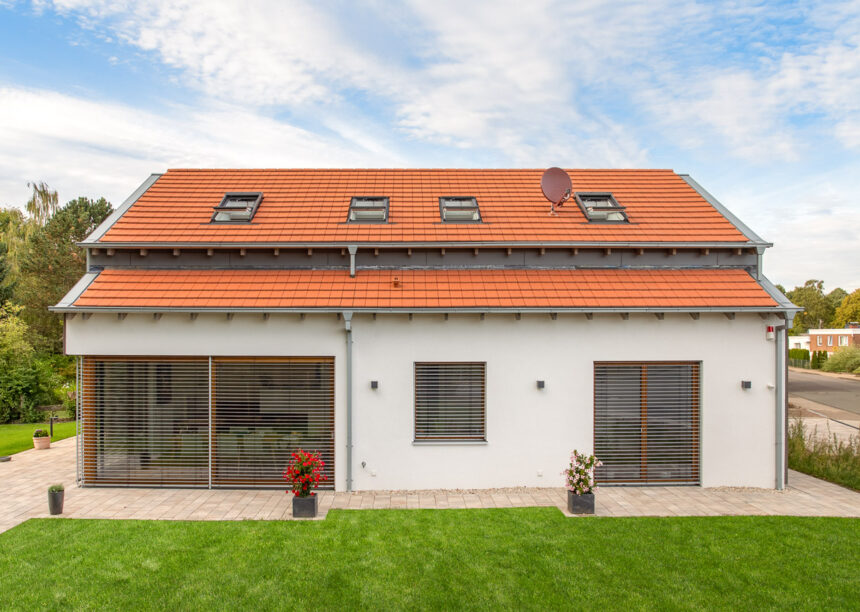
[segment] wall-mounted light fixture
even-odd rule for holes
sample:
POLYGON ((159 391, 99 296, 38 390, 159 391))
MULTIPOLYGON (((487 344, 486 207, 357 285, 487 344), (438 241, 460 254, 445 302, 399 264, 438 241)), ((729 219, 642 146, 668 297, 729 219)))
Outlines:
POLYGON ((746 380, 742 380, 741 383, 741 388, 745 390, 751 389, 751 381, 746 380))
POLYGON ((371 382, 370 380, 370 385, 371 389, 375 390, 378 389, 379 384, 377 380, 372 380, 371 382))
POLYGON ((545 387, 545 381, 543 380, 537 380, 536 383, 537 388, 540 389, 544 389, 545 387))

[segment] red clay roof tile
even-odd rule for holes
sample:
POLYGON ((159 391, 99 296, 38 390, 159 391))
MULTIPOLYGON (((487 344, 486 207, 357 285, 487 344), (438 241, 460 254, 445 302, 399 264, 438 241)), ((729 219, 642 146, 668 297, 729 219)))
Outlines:
POLYGON ((131 270, 109 269, 101 272, 75 303, 75 307, 276 308, 380 308, 390 306, 408 308, 563 308, 758 307, 771 307, 777 304, 746 271, 734 269, 697 271, 691 270, 389 270, 359 271, 355 277, 341 270, 276 270, 131 270), (399 278, 399 286, 394 286, 394 277, 399 278))
POLYGON ((159 178, 103 236, 101 242, 144 243, 429 242, 617 241, 622 242, 747 242, 746 237, 672 170, 569 170, 575 191, 610 191, 627 210, 630 224, 589 224, 574 201, 569 201, 556 216, 549 216, 549 206, 540 189, 540 170, 178 170, 170 170, 159 178), (228 191, 262 191, 264 198, 251 224, 210 224, 212 210, 228 191), (391 198, 388 224, 346 224, 349 199, 355 195, 379 195, 391 198), (483 224, 441 224, 437 197, 447 195, 469 195, 478 198, 483 224))

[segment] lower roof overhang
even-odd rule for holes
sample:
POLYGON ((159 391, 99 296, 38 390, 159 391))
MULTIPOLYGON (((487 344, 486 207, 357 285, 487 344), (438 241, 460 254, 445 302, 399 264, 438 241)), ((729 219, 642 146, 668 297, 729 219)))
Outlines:
POLYGON ((702 269, 440 270, 365 270, 352 277, 344 270, 109 270, 89 272, 51 311, 62 313, 330 313, 576 313, 781 313, 790 320, 799 309, 788 301, 767 279, 756 279, 743 269, 702 269))

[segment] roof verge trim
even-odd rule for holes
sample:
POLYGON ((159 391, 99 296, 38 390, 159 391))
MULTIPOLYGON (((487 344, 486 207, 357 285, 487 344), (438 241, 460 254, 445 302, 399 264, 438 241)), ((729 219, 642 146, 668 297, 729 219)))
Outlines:
POLYGON ((79 246, 85 246, 89 244, 98 243, 99 240, 131 207, 163 174, 159 173, 153 173, 117 208, 81 243, 78 243, 79 246))
POLYGON ((770 247, 773 243, 768 243, 745 224, 727 208, 688 174, 678 174, 681 178, 693 188, 699 195, 709 203, 744 235, 752 242, 762 246, 770 247))

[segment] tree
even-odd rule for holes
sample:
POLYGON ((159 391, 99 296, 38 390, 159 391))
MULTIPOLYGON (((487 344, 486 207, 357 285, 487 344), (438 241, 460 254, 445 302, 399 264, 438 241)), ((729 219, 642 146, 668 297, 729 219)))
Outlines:
MULTIPOLYGON (((843 301, 848 295, 848 292, 841 288, 837 288, 832 291, 828 294, 826 296, 827 299, 833 307, 834 311, 838 308, 843 301)), ((830 324, 832 325, 832 319, 830 324)))
POLYGON ((51 190, 45 182, 32 183, 26 185, 34 191, 26 204, 26 209, 29 215, 29 219, 36 226, 40 227, 45 225, 58 209, 58 195, 56 191, 51 190))
POLYGON ((28 238, 20 257, 20 277, 16 286, 15 295, 17 301, 24 306, 23 317, 30 327, 32 341, 37 349, 58 352, 62 351, 62 323, 57 315, 48 311, 48 307, 55 304, 70 290, 85 271, 86 256, 83 250, 75 245, 95 229, 113 209, 105 199, 93 200, 83 197, 71 201, 54 213, 42 227, 37 227, 28 238))
POLYGON ((823 281, 817 280, 809 280, 801 287, 797 287, 788 293, 787 297, 795 304, 804 308, 804 311, 797 314, 791 331, 792 335, 806 334, 810 328, 830 325, 835 308, 823 291, 823 281))
POLYGON ((27 231, 27 220, 21 210, 14 208, 0 209, 0 241, 3 245, 4 274, 0 282, 7 292, 12 290, 19 274, 19 262, 20 254, 26 241, 27 231))
POLYGON ((43 403, 52 403, 57 398, 52 388, 57 382, 52 373, 50 365, 36 358, 34 349, 27 339, 28 333, 27 325, 20 317, 21 307, 7 303, 0 305, 0 381, 0 424, 15 419, 32 420, 36 415, 33 406, 43 403))
POLYGON ((834 315, 833 322, 833 327, 842 327, 851 322, 856 322, 860 321, 860 288, 845 297, 842 302, 836 310, 834 315))

